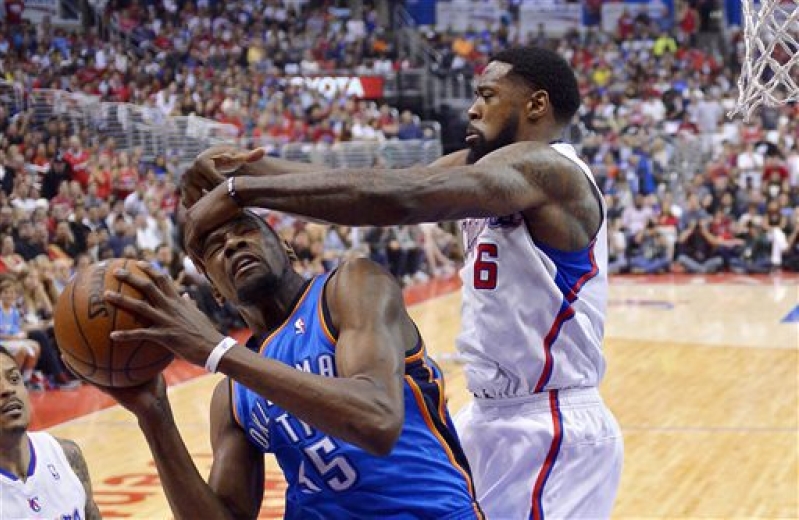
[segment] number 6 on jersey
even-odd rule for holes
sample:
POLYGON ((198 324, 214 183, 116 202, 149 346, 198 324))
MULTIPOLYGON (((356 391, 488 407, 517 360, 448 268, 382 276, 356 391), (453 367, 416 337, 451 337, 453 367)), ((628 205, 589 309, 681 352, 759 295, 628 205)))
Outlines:
POLYGON ((492 290, 496 288, 497 282, 497 273, 498 265, 494 260, 498 258, 498 248, 496 244, 486 243, 482 243, 477 245, 474 267, 474 285, 475 289, 486 290, 492 290))

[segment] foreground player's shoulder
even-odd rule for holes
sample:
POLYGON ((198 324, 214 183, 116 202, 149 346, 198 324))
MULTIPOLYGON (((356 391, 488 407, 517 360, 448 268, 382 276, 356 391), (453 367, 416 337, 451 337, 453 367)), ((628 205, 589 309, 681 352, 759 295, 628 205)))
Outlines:
POLYGON ((354 318, 358 321, 368 315, 374 316, 387 306, 394 308, 403 302, 401 289, 395 278, 388 271, 378 264, 368 259, 359 258, 343 262, 329 280, 325 292, 326 302, 335 326, 340 327, 343 319, 349 320, 354 318))
POLYGON ((344 285, 348 286, 353 285, 370 285, 377 284, 383 287, 390 286, 398 286, 395 280, 386 269, 370 259, 364 258, 357 258, 343 262, 331 278, 331 285, 339 286, 344 285))
POLYGON ((549 144, 533 142, 526 142, 513 144, 514 149, 506 159, 508 165, 525 177, 527 181, 536 186, 551 198, 561 202, 580 198, 591 193, 585 174, 575 158, 561 152, 549 144))

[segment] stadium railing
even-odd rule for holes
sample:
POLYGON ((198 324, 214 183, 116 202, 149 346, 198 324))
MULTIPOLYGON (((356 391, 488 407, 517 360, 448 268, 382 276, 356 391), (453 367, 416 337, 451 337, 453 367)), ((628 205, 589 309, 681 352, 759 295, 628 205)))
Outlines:
POLYGON ((158 155, 176 156, 181 164, 188 164, 203 150, 216 144, 230 144, 244 147, 266 146, 270 152, 285 158, 334 167, 368 167, 378 165, 393 167, 404 167, 433 161, 442 154, 440 125, 434 121, 421 121, 421 126, 431 138, 427 140, 387 141, 381 142, 356 141, 332 144, 294 143, 284 144, 241 136, 236 126, 196 116, 165 116, 158 108, 117 102, 104 102, 97 96, 52 89, 32 89, 26 92, 15 84, 0 80, 0 102, 11 116, 27 112, 34 126, 42 126, 54 118, 67 122, 73 135, 87 130, 91 140, 99 143, 113 137, 117 150, 130 152, 140 150, 145 161, 151 161, 158 155))

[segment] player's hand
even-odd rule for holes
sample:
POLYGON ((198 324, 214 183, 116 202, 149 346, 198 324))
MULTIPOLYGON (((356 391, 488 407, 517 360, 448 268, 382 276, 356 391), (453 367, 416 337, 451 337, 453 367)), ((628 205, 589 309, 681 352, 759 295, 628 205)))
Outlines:
POLYGON ((124 269, 117 269, 114 274, 122 282, 134 288, 144 295, 145 299, 141 300, 112 291, 106 291, 105 296, 107 302, 136 316, 140 322, 149 324, 146 328, 111 332, 111 339, 120 342, 132 342, 149 341, 157 343, 177 355, 196 365, 204 366, 206 360, 213 349, 224 337, 205 314, 189 299, 181 296, 169 276, 158 271, 146 262, 138 262, 138 267, 145 271, 148 277, 137 276, 124 269))
POLYGON ((166 390, 167 386, 162 374, 158 374, 155 378, 141 385, 130 387, 121 388, 101 386, 96 387, 114 399, 122 406, 138 417, 142 417, 150 413, 161 413, 169 411, 169 404, 166 390))
POLYGON ((204 194, 211 191, 225 180, 226 175, 238 174, 247 172, 237 172, 246 164, 255 162, 264 157, 265 153, 263 149, 257 149, 249 151, 226 145, 222 145, 210 148, 199 155, 194 162, 184 173, 181 179, 181 194, 183 204, 188 208, 192 207, 204 194))
POLYGON ((208 193, 185 212, 184 245, 187 251, 198 258, 202 258, 203 242, 206 236, 220 225, 238 215, 243 210, 230 198, 226 184, 221 184, 208 193))

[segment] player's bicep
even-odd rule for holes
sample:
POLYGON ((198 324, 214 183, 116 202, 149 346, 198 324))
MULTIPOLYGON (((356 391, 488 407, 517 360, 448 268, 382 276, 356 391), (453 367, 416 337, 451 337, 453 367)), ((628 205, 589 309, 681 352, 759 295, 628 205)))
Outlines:
POLYGON ((213 462, 208 483, 214 492, 225 504, 236 518, 257 518, 263 497, 264 483, 264 456, 247 438, 245 433, 233 418, 230 383, 227 379, 220 382, 215 389, 211 406, 211 442, 213 454, 213 462))
POLYGON ((405 310, 400 289, 391 275, 370 261, 356 260, 346 263, 337 274, 331 287, 331 313, 338 331, 336 359, 339 376, 368 379, 395 404, 401 404, 402 394, 402 377, 404 373, 404 352, 412 346, 415 330, 405 310))
POLYGON ((496 205, 499 212, 493 211, 497 216, 539 207, 550 202, 563 203, 583 194, 585 179, 577 164, 556 151, 551 146, 540 143, 525 142, 507 146, 489 154, 476 163, 477 173, 481 178, 484 192, 493 195, 486 198, 488 204, 496 205))

